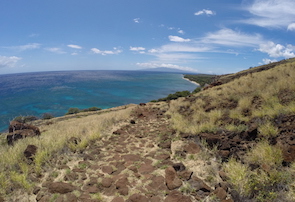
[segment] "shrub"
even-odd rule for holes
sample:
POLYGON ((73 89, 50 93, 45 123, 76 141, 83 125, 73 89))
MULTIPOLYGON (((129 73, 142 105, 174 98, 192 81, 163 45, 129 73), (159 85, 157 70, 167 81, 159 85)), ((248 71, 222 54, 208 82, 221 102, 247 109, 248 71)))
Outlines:
POLYGON ((55 117, 50 113, 45 113, 42 115, 42 119, 51 119, 55 117))
POLYGON ((91 107, 86 109, 81 110, 81 112, 95 111, 97 111, 101 110, 101 108, 95 107, 91 107))
POLYGON ((25 123, 33 121, 38 120, 38 117, 34 116, 20 116, 16 117, 12 120, 17 121, 21 123, 25 123))
POLYGON ((67 113, 65 114, 67 115, 72 114, 76 114, 80 112, 81 111, 77 108, 69 108, 67 113))

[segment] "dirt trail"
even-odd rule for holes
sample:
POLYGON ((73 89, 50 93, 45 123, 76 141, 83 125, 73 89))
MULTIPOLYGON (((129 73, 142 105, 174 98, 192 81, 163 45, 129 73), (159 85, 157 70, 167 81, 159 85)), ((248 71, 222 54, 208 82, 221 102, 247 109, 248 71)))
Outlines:
MULTIPOLYGON (((166 102, 163 107, 156 104, 150 104, 137 107, 128 123, 100 140, 93 142, 83 151, 79 153, 69 154, 68 151, 63 155, 53 160, 51 163, 56 165, 54 169, 49 170, 42 178, 42 182, 34 190, 32 195, 22 196, 22 201, 38 201, 43 202, 52 201, 65 202, 76 201, 91 202, 99 201, 122 202, 126 201, 131 202, 151 202, 196 201, 209 195, 214 191, 198 178, 181 163, 172 160, 171 149, 171 141, 175 136, 175 132, 169 127, 169 121, 165 115, 165 108, 168 109, 168 105, 166 102), (188 193, 188 190, 180 189, 189 182, 194 191, 188 193)), ((20 198, 15 199, 17 202, 20 198)))

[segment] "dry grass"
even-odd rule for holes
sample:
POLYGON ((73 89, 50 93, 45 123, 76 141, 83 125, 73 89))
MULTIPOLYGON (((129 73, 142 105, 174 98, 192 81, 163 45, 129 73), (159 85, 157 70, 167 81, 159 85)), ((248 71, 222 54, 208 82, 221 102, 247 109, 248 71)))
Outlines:
POLYGON ((65 146, 68 145, 68 141, 71 137, 75 137, 81 139, 80 143, 75 146, 75 150, 81 150, 85 149, 90 141, 96 140, 105 135, 109 134, 114 127, 126 120, 128 120, 133 107, 131 106, 126 109, 115 111, 106 112, 98 115, 94 114, 80 118, 74 118, 57 122, 51 125, 42 125, 40 128, 43 132, 40 137, 27 138, 20 141, 17 141, 13 147, 4 144, 0 149, 1 156, 0 161, 0 193, 5 193, 8 188, 14 186, 25 188, 27 190, 33 186, 28 178, 29 173, 41 174, 43 167, 53 155, 57 155, 62 153, 65 146), (24 149, 30 144, 36 145, 38 148, 37 153, 35 156, 35 163, 31 165, 27 165, 26 160, 23 155, 24 149))
POLYGON ((189 132, 195 134, 206 131, 214 131, 220 127, 228 125, 223 119, 228 113, 230 118, 238 120, 241 122, 248 122, 255 117, 266 118, 264 117, 273 118, 282 114, 289 114, 295 112, 295 102, 282 99, 280 96, 283 92, 290 92, 295 94, 295 85, 289 85, 294 83, 295 75, 295 62, 288 63, 283 64, 269 70, 255 73, 244 76, 222 85, 201 92, 195 95, 193 102, 180 100, 178 100, 171 102, 168 114, 171 115, 174 128, 181 132, 189 132), (188 115, 182 115, 183 113, 180 109, 181 105, 185 105, 191 113, 188 115), (228 103, 230 100, 238 105, 228 109, 232 106, 221 106, 228 103), (255 99, 259 98, 259 102, 255 104, 255 99))

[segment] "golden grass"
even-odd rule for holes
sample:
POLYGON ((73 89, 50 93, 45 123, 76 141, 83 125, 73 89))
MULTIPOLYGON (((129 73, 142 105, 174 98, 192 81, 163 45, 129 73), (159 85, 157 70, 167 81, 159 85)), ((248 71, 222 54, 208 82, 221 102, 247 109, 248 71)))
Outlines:
MULTIPOLYGON (((171 102, 168 114, 170 114, 172 118, 173 127, 180 132, 200 133, 206 131, 214 131, 220 127, 227 125, 229 124, 223 121, 225 114, 229 114, 230 118, 244 122, 248 122, 255 117, 266 118, 264 117, 273 118, 279 115, 294 113, 295 111, 295 103, 294 101, 283 103, 279 96, 283 92, 295 92, 295 85, 293 85, 295 78, 295 62, 290 62, 262 72, 258 72, 241 77, 223 85, 206 90, 196 94, 193 102, 188 101, 178 100, 171 102), (183 116, 178 107, 184 104, 192 113, 188 116, 183 116), (230 100, 237 102, 237 106, 231 109, 225 108, 221 108, 222 104, 226 104, 230 100), (256 98, 259 97, 260 101, 259 106, 254 105, 254 98, 256 98), (205 111, 206 108, 211 110, 205 111)), ((270 135, 274 134, 273 130, 270 135)))
POLYGON ((94 114, 80 118, 74 118, 57 122, 51 125, 42 125, 40 128, 43 132, 40 137, 27 138, 17 141, 14 146, 3 145, 0 149, 1 156, 0 161, 0 193, 4 193, 9 186, 17 185, 26 189, 29 189, 32 185, 27 175, 32 171, 39 175, 42 171, 43 167, 53 155, 57 155, 62 153, 64 147, 68 145, 68 140, 73 136, 82 140, 75 146, 75 150, 84 150, 88 145, 90 141, 96 140, 105 135, 109 134, 114 126, 128 119, 133 108, 131 105, 130 107, 116 111, 108 111, 99 115, 94 114), (34 164, 29 166, 26 164, 26 160, 23 155, 24 149, 30 144, 36 145, 38 148, 37 152, 35 156, 34 164))

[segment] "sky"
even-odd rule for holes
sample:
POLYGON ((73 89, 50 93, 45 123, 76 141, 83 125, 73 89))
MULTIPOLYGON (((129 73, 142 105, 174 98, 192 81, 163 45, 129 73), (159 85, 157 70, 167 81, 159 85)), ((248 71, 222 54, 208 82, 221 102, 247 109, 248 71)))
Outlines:
POLYGON ((295 0, 289 0, 137 0, 25 0, 0 0, 0 74, 27 72, 75 70, 135 70, 160 67, 165 67, 201 73, 219 74, 234 73, 242 70, 280 60, 295 57, 295 0))

